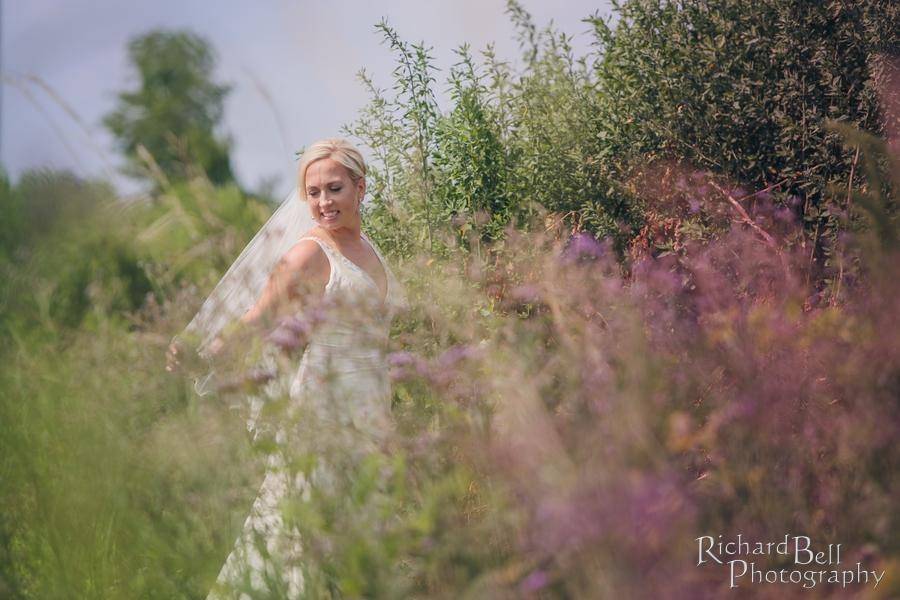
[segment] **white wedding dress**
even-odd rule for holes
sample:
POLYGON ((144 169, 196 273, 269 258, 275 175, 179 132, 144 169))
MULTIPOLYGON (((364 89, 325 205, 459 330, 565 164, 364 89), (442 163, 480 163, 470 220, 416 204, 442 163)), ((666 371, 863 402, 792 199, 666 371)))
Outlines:
MULTIPOLYGON (((328 258, 331 270, 323 299, 332 307, 326 320, 314 330, 300 359, 291 369, 268 384, 262 397, 253 399, 257 417, 261 403, 284 393, 289 399, 286 423, 298 417, 306 420, 306 433, 316 430, 313 436, 298 433, 303 427, 277 428, 275 439, 279 446, 292 450, 305 443, 306 452, 325 453, 326 449, 317 445, 341 445, 363 455, 377 448, 380 441, 393 430, 390 409, 390 386, 386 356, 388 334, 392 316, 407 303, 404 294, 377 248, 363 235, 364 240, 372 247, 384 270, 387 282, 385 298, 371 276, 325 241, 313 236, 306 236, 317 242, 328 258), (301 435, 303 440, 291 439, 301 435)), ((297 598, 303 593, 302 542, 297 533, 284 526, 281 509, 286 498, 302 501, 309 498, 309 484, 301 474, 292 476, 285 467, 287 454, 278 452, 269 456, 266 475, 232 552, 228 557, 207 600, 230 598, 248 599, 264 597, 297 598)), ((310 484, 327 486, 334 471, 324 464, 318 463, 310 484)), ((273 365, 276 351, 272 349, 265 359, 273 365)))

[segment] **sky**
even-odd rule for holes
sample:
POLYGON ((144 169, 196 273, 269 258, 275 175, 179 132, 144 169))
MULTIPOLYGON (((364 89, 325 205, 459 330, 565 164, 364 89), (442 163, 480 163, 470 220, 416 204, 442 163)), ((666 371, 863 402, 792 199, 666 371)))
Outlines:
MULTIPOLYGON (((240 183, 253 190, 269 179, 279 195, 288 191, 294 176, 296 150, 320 138, 339 135, 341 126, 353 121, 369 98, 356 74, 364 68, 381 88, 390 88, 394 58, 374 26, 384 18, 405 41, 430 44, 438 67, 439 90, 444 90, 444 77, 454 61, 453 49, 466 42, 477 52, 493 41, 499 57, 516 63, 520 54, 504 0, 217 0, 155 0, 151 2, 123 2, 119 0, 2 0, 2 108, 0 114, 0 162, 15 181, 24 170, 41 167, 70 170, 81 176, 110 178, 123 193, 136 193, 141 185, 118 174, 122 162, 100 120, 115 107, 116 93, 136 87, 136 81, 125 52, 129 39, 155 28, 188 29, 211 42, 219 58, 214 80, 234 86, 226 102, 224 129, 233 139, 232 162, 240 183)), ((590 46, 589 26, 580 20, 594 13, 610 15, 609 0, 521 0, 539 28, 551 23, 572 36, 576 54, 584 54, 590 46)))

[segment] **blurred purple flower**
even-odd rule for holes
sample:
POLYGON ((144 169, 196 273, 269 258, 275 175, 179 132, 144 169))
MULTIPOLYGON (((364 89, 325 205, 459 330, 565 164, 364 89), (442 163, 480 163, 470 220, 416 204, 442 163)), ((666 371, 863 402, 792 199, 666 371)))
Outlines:
POLYGON ((410 352, 404 351, 390 353, 387 358, 389 365, 392 367, 405 367, 414 364, 415 358, 410 352))
POLYGON ((407 379, 415 375, 422 377, 428 377, 431 372, 427 361, 418 356, 406 351, 401 351, 390 353, 387 358, 388 364, 390 367, 390 378, 395 381, 407 379))
MULTIPOLYGON (((647 266, 640 270, 635 269, 637 273, 642 276, 642 281, 647 285, 647 291, 669 298, 674 294, 682 290, 683 286, 682 276, 674 271, 660 260, 645 260, 642 264, 647 266)), ((640 292, 639 287, 636 291, 640 292)))
POLYGON ((594 259, 602 257, 607 254, 607 246, 599 241, 593 236, 586 232, 581 232, 571 237, 563 253, 563 258, 565 262, 574 262, 583 259, 594 259))
POLYGON ((551 555, 565 549, 580 548, 586 541, 594 539, 601 534, 606 525, 601 508, 604 504, 589 494, 576 493, 570 496, 565 495, 547 496, 538 500, 532 523, 533 529, 531 538, 543 555, 551 555))
POLYGON ((785 223, 791 223, 795 221, 795 216, 793 212, 789 208, 781 206, 777 208, 774 213, 774 217, 778 220, 785 223))
POLYGON ((304 313, 307 323, 314 325, 324 323, 329 317, 330 310, 333 306, 330 300, 328 301, 322 301, 321 303, 305 313, 304 313))
POLYGON ((401 381, 410 377, 410 367, 417 361, 411 353, 404 351, 390 353, 387 357, 387 361, 390 368, 390 378, 394 381, 401 381))
POLYGON ((430 361, 424 358, 405 351, 390 353, 387 358, 391 371, 390 375, 393 380, 401 380, 416 376, 428 380, 432 385, 443 386, 453 382, 455 374, 454 369, 461 361, 471 359, 481 355, 481 351, 476 347, 465 345, 457 345, 451 347, 434 360, 430 361))
POLYGON ((281 319, 278 325, 278 329, 284 329, 298 335, 307 335, 311 328, 309 323, 295 316, 289 316, 281 319))
POLYGON ((426 378, 430 377, 432 375, 432 371, 428 362, 428 361, 420 357, 416 357, 414 364, 414 369, 416 374, 421 377, 426 378))
POLYGON ((389 373, 389 377, 392 382, 398 382, 403 381, 409 377, 408 372, 404 369, 390 369, 389 373))
POLYGON ((550 579, 546 572, 541 570, 535 570, 528 575, 520 584, 521 591, 528 593, 534 593, 549 585, 550 579))
POLYGON ((515 300, 521 302, 535 302, 539 300, 541 291, 538 286, 531 284, 524 284, 513 288, 510 292, 510 297, 515 300))
POLYGON ((452 368, 461 361, 477 357, 480 353, 478 348, 466 345, 455 345, 444 352, 437 360, 437 366, 442 369, 448 369, 452 368))
POLYGON ((258 368, 248 371, 245 380, 250 383, 260 385, 274 379, 276 374, 274 370, 265 368, 258 368))
POLYGON ((267 340, 283 351, 289 351, 294 350, 302 345, 303 338, 292 330, 285 327, 278 327, 267 335, 267 340))
POLYGON ((292 315, 281 318, 274 329, 267 336, 268 341, 286 352, 292 351, 304 345, 318 324, 325 320, 327 313, 324 307, 317 307, 300 315, 292 315))

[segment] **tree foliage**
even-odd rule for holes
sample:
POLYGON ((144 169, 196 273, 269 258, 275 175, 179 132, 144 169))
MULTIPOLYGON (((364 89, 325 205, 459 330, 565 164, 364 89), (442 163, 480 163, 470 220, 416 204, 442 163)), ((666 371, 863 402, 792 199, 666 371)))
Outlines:
POLYGON ((840 226, 832 214, 833 188, 847 189, 851 175, 857 175, 854 184, 861 184, 858 152, 843 145, 841 137, 826 126, 830 120, 845 123, 878 135, 884 125, 875 86, 880 65, 879 54, 896 53, 900 47, 900 5, 889 0, 806 2, 801 0, 749 2, 730 0, 630 0, 616 5, 618 19, 613 27, 596 16, 591 18, 597 43, 597 55, 593 66, 601 108, 591 120, 590 131, 607 142, 614 172, 623 180, 659 160, 677 160, 728 178, 746 190, 769 189, 787 205, 789 198, 817 242, 834 241, 834 233, 840 226))
POLYGON ((459 60, 448 76, 451 106, 439 112, 432 94, 435 68, 424 44, 409 44, 384 22, 379 27, 398 60, 391 95, 363 74, 373 101, 347 131, 371 147, 378 161, 369 222, 383 243, 405 252, 431 238, 435 229, 443 228, 466 244, 470 230, 487 240, 500 238, 506 224, 522 224, 542 210, 576 230, 583 229, 612 239, 621 251, 656 216, 648 214, 642 184, 656 164, 675 161, 729 181, 731 189, 768 190, 805 220, 819 243, 833 238, 839 224, 829 207, 833 188, 862 184, 857 156, 826 123, 837 120, 878 135, 884 124, 874 84, 879 68, 878 55, 897 52, 900 8, 889 0, 815 3, 773 0, 752 3, 733 0, 628 0, 614 5, 615 20, 608 22, 595 15, 584 20, 591 25, 595 42, 590 52, 576 57, 570 37, 552 28, 538 29, 520 4, 511 0, 507 5, 522 47, 521 69, 501 60, 489 46, 478 60, 466 45, 456 50, 459 60))
POLYGON ((233 180, 229 151, 230 141, 217 133, 223 117, 223 102, 229 90, 228 86, 218 84, 211 77, 216 62, 214 53, 208 42, 193 33, 178 31, 173 32, 159 30, 150 32, 132 40, 129 45, 129 57, 138 77, 138 88, 119 94, 118 107, 104 118, 104 123, 116 138, 121 150, 129 161, 129 173, 143 176, 156 165, 170 179, 183 180, 201 170, 216 184, 233 180))

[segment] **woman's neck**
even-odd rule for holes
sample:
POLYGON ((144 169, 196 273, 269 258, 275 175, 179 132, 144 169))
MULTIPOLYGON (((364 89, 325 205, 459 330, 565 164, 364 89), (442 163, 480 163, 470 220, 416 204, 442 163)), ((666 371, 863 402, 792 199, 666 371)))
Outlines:
POLYGON ((361 228, 358 224, 354 226, 346 227, 341 227, 333 230, 321 228, 325 234, 329 236, 335 244, 339 246, 352 245, 358 243, 361 238, 361 228))

